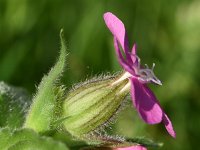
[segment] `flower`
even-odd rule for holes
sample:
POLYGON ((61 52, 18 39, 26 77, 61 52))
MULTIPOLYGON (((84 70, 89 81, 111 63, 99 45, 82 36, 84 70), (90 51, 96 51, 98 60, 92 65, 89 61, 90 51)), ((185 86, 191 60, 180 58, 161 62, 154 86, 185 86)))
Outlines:
POLYGON ((139 146, 133 146, 121 148, 113 149, 116 150, 147 150, 145 147, 141 146, 137 145, 139 146))
POLYGON ((130 79, 126 86, 122 90, 129 88, 130 88, 130 90, 132 101, 134 106, 137 110, 140 116, 146 123, 151 124, 156 124, 162 122, 165 126, 166 129, 171 136, 175 138, 176 135, 171 122, 167 115, 166 114, 160 106, 160 105, 152 91, 148 88, 147 83, 152 83, 160 85, 162 85, 161 81, 156 77, 153 71, 155 64, 153 64, 152 68, 149 68, 146 64, 146 68, 142 67, 140 64, 140 60, 138 56, 136 54, 136 45, 134 44, 132 49, 130 53, 128 44, 128 40, 125 29, 124 25, 121 20, 119 20, 116 16, 109 12, 108 12, 104 14, 104 19, 106 24, 108 28, 112 33, 114 37, 114 45, 119 63, 123 68, 125 71, 124 75, 113 84, 117 84, 122 81, 126 79, 130 79), (124 53, 124 57, 120 49, 120 45, 124 53))

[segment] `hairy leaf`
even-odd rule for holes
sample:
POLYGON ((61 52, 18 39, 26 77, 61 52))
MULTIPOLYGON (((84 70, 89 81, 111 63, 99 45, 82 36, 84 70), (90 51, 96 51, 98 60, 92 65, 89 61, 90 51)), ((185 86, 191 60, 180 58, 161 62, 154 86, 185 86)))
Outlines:
POLYGON ((17 128, 22 126, 25 119, 25 114, 26 114, 31 101, 30 97, 27 92, 27 91, 21 88, 17 88, 6 84, 7 83, 1 82, 0 83, 0 127, 6 127, 17 128))
POLYGON ((26 149, 33 150, 35 149, 40 150, 50 150, 48 149, 55 150, 68 150, 68 149, 63 143, 55 141, 52 138, 48 137, 40 136, 37 133, 30 129, 24 129, 12 130, 8 128, 2 128, 4 129, 0 129, 0 146, 1 150, 28 150, 26 149))
POLYGON ((54 111, 56 106, 57 101, 56 99, 57 97, 54 91, 55 87, 56 87, 56 83, 61 75, 64 69, 66 60, 66 48, 64 42, 63 35, 63 31, 62 29, 60 33, 61 41, 61 52, 58 60, 54 67, 51 69, 47 76, 44 76, 41 82, 38 87, 38 90, 34 98, 33 97, 33 102, 31 106, 30 110, 26 118, 26 121, 24 125, 27 128, 31 128, 38 132, 44 132, 51 129, 51 124, 54 119, 53 117, 54 115, 54 111))

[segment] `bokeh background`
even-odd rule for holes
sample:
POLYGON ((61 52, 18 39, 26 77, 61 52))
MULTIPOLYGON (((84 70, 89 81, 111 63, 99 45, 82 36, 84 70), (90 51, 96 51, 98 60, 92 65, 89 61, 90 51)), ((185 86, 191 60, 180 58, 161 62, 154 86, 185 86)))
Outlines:
POLYGON ((145 124, 137 115, 130 102, 128 107, 121 112, 112 130, 112 134, 124 135, 129 137, 140 136, 148 137, 160 142, 164 142, 163 150, 191 150, 199 147, 200 135, 200 101, 199 97, 200 85, 200 25, 200 0, 155 0, 151 1, 147 0, 83 0, 56 0, 0 0, 0 79, 10 84, 26 88, 30 93, 34 92, 43 75, 47 72, 55 62, 58 56, 60 44, 59 37, 59 30, 64 27, 65 36, 67 43, 69 53, 68 58, 68 64, 62 80, 65 85, 70 88, 73 84, 84 80, 98 74, 109 72, 113 73, 121 69, 115 57, 112 35, 105 26, 102 16, 106 11, 110 11, 117 15, 125 23, 131 46, 135 41, 137 44, 138 52, 143 64, 149 64, 156 63, 155 73, 163 82, 163 86, 151 86, 161 103, 163 107, 173 122, 177 135, 175 140, 168 135, 162 124, 151 126, 145 124))

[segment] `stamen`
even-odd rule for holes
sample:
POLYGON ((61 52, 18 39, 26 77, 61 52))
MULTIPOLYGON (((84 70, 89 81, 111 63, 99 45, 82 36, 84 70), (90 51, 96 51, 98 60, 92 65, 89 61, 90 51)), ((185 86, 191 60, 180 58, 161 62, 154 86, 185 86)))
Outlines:
POLYGON ((153 63, 152 68, 153 71, 155 67, 155 63, 153 63))
POLYGON ((148 70, 149 68, 149 67, 146 63, 145 65, 148 70))
POLYGON ((162 85, 161 81, 156 77, 153 71, 154 67, 155 67, 155 63, 153 63, 152 67, 150 70, 147 64, 145 64, 146 68, 144 69, 139 69, 138 73, 139 77, 138 78, 141 82, 146 83, 152 82, 159 85, 162 85))

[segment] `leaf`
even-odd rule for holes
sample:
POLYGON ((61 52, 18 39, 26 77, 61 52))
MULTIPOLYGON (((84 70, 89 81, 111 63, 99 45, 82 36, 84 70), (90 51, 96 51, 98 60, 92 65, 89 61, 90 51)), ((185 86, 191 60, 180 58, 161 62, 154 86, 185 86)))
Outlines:
POLYGON ((0 83, 0 127, 4 127, 17 128, 22 126, 24 122, 25 118, 25 114, 26 114, 31 101, 30 97, 27 92, 27 91, 21 88, 17 88, 6 84, 7 83, 1 82, 0 83))
POLYGON ((26 118, 26 123, 25 121, 24 127, 29 128, 31 128, 38 132, 44 132, 51 129, 51 124, 53 119, 54 121, 53 115, 54 117, 54 112, 57 100, 56 99, 57 97, 54 91, 55 87, 56 87, 56 83, 61 75, 64 69, 66 60, 66 47, 64 41, 63 35, 63 31, 62 29, 60 33, 61 43, 61 52, 58 60, 54 67, 51 69, 47 76, 44 76, 41 82, 38 87, 38 90, 34 98, 33 97, 33 102, 31 106, 30 110, 26 118))
POLYGON ((164 144, 156 142, 155 142, 149 139, 141 137, 129 138, 124 138, 117 136, 108 135, 104 134, 105 135, 99 134, 91 134, 93 135, 88 135, 87 139, 85 139, 85 142, 91 145, 88 147, 107 147, 105 148, 113 147, 117 148, 118 147, 127 147, 137 145, 141 145, 145 147, 159 148, 160 147, 164 144))
POLYGON ((70 133, 66 131, 61 130, 57 132, 54 132, 53 136, 52 134, 51 136, 55 139, 59 141, 61 141, 67 144, 68 147, 73 150, 77 150, 75 149, 79 150, 80 148, 89 146, 89 144, 85 141, 82 139, 83 140, 79 139, 78 139, 70 134, 70 133))
POLYGON ((134 137, 136 138, 132 138, 126 139, 127 142, 132 143, 136 143, 142 145, 146 147, 151 147, 158 148, 162 146, 164 144, 159 142, 153 142, 155 141, 146 138, 140 137, 134 137))
POLYGON ((120 147, 128 147, 132 146, 139 145, 149 148, 158 148, 162 146, 163 144, 164 143, 155 142, 149 139, 141 137, 130 138, 120 137, 121 136, 106 135, 106 133, 99 134, 95 133, 88 135, 84 135, 86 136, 81 139, 75 137, 68 132, 66 131, 62 131, 58 132, 54 132, 54 134, 50 135, 55 139, 61 141, 62 141, 67 144, 67 146, 74 150, 77 149, 91 150, 92 149, 116 149, 120 147))
POLYGON ((48 137, 42 137, 31 129, 24 129, 12 130, 8 128, 2 128, 4 129, 0 129, 0 142, 1 150, 28 150, 26 149, 33 150, 35 149, 40 150, 50 150, 48 149, 55 150, 68 150, 68 149, 63 143, 55 141, 52 138, 48 137))

